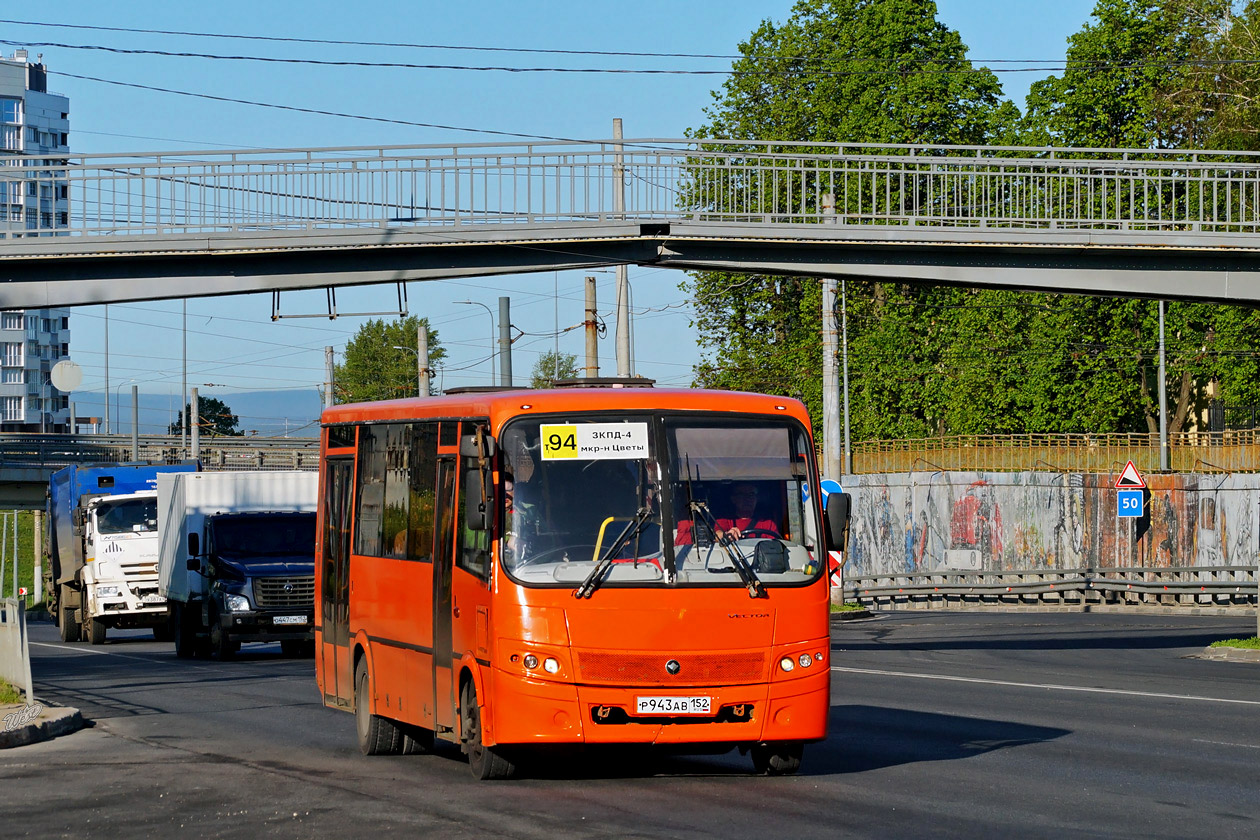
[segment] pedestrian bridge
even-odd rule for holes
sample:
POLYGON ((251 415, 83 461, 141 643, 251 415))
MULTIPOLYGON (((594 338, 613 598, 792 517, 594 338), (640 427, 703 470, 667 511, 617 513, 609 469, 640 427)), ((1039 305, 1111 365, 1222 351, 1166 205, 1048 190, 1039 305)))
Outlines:
POLYGON ((1260 156, 1248 153, 630 139, 598 142, 185 152, 5 159, 0 193, 0 308, 26 308, 326 287, 633 264, 692 270, 874 278, 1036 290, 1260 303, 1260 156))
POLYGON ((182 441, 180 436, 153 435, 63 434, 17 434, 0 434, 0 509, 44 509, 49 479, 53 472, 70 465, 114 464, 127 462, 178 463, 190 457, 199 460, 204 470, 266 470, 317 469, 319 460, 319 438, 212 437, 192 442, 182 441))

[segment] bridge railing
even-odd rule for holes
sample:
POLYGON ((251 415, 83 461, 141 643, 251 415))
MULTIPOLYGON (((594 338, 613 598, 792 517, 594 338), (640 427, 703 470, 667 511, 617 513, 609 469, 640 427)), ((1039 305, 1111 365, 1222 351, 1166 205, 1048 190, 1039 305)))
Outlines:
MULTIPOLYGON (((188 457, 189 449, 182 445, 179 436, 139 436, 138 452, 133 453, 130 435, 82 435, 0 434, 0 469, 58 469, 64 466, 105 463, 122 463, 134 460, 153 462, 176 463, 188 457)), ((200 440, 199 456, 204 468, 210 470, 265 470, 318 469, 319 441, 313 438, 213 437, 200 440)))
POLYGON ((0 240, 53 235, 93 237, 356 228, 458 227, 472 225, 524 225, 682 219, 712 222, 773 222, 936 227, 1254 233, 1260 225, 1260 155, 1250 153, 1009 147, 831 144, 709 140, 641 139, 620 141, 191 152, 6 158, 0 191, 9 197, 8 212, 0 214, 0 240), (615 182, 624 185, 625 211, 614 207, 615 182))

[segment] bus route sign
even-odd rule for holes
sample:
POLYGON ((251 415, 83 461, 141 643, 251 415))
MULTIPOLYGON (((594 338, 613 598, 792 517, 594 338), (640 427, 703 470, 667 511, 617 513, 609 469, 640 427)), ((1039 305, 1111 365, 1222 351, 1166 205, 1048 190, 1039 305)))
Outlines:
POLYGON ((545 424, 540 425, 543 460, 592 460, 615 459, 644 459, 649 457, 647 423, 623 423, 545 424))

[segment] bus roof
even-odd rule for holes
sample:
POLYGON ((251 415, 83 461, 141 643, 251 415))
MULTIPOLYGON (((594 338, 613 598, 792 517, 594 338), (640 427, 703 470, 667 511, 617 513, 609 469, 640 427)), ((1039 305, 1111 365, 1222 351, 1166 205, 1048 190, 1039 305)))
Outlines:
POLYGON ((450 417, 491 417, 495 425, 510 416, 535 413, 544 414, 605 410, 659 410, 729 412, 773 415, 780 412, 792 416, 809 428, 809 419, 804 405, 799 400, 778 396, 740 392, 693 389, 624 388, 566 388, 487 391, 454 395, 338 405, 324 411, 320 421, 325 425, 348 423, 450 417))

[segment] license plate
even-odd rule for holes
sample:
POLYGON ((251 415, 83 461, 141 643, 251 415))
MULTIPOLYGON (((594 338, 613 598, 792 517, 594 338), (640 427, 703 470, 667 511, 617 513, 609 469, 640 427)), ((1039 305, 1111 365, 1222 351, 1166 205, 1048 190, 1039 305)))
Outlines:
POLYGON ((638 696, 636 700, 636 711, 638 715, 681 714, 706 715, 711 713, 711 698, 707 696, 638 696))
POLYGON ((142 602, 148 604, 162 604, 166 603, 166 598, 157 594, 148 594, 142 597, 142 602))
POLYGON ((273 623, 277 625, 288 625, 307 624, 307 617, 300 615, 294 615, 292 616, 277 616, 273 618, 273 623))

